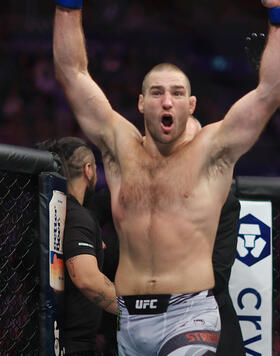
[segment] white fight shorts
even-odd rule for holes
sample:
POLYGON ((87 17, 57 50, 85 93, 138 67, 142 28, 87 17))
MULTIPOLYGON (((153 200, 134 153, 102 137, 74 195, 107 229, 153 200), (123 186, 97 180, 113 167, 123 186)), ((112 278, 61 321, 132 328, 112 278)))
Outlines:
POLYGON ((123 296, 117 298, 119 311, 117 338, 118 342, 119 356, 206 356, 215 355, 220 335, 220 319, 218 306, 211 291, 203 291, 199 293, 176 295, 153 295, 123 296))

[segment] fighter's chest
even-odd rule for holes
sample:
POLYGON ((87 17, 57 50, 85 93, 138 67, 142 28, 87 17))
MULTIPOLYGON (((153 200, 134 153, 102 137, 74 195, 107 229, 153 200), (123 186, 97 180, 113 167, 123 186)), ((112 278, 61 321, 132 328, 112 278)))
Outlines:
POLYGON ((122 172, 122 180, 119 195, 119 203, 123 209, 168 209, 173 205, 184 204, 194 188, 195 182, 195 171, 193 171, 184 164, 177 161, 167 161, 155 162, 151 160, 151 161, 142 162, 136 161, 122 172))

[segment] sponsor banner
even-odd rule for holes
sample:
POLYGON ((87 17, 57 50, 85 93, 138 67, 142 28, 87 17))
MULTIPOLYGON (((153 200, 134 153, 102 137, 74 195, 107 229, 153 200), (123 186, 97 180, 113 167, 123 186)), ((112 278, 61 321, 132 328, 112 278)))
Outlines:
POLYGON ((63 237, 65 220, 66 210, 66 195, 62 192, 55 190, 54 189, 52 198, 49 205, 49 245, 50 243, 49 249, 50 275, 49 273, 50 281, 50 286, 57 292, 64 291, 64 274, 63 251, 63 237))
POLYGON ((271 202, 245 201, 240 201, 241 205, 239 224, 237 250, 237 256, 232 269, 229 287, 233 303, 239 319, 246 351, 246 355, 263 356, 272 356, 272 270, 272 206, 271 202))

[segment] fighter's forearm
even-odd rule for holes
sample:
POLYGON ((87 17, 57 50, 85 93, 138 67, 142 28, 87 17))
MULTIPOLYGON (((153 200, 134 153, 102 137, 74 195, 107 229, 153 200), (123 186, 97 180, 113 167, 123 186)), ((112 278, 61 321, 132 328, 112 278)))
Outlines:
POLYGON ((54 37, 53 46, 55 70, 58 81, 65 81, 68 76, 74 75, 78 72, 82 72, 87 71, 87 56, 85 48, 85 41, 82 28, 81 11, 80 9, 70 9, 57 5, 56 8, 54 26, 54 37))
POLYGON ((260 67, 260 85, 266 93, 270 95, 270 100, 274 101, 276 107, 280 107, 280 73, 279 69, 280 59, 280 17, 279 19, 279 24, 270 24, 268 38, 266 46, 262 56, 260 67))

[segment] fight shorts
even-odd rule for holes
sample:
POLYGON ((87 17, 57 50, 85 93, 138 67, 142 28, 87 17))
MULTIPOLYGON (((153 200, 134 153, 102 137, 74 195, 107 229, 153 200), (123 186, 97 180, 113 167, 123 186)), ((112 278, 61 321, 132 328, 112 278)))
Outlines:
POLYGON ((195 294, 157 295, 123 296, 117 298, 119 311, 118 320, 118 327, 117 338, 118 342, 119 356, 208 356, 215 355, 220 333, 220 319, 218 306, 211 291, 203 291, 195 294))

